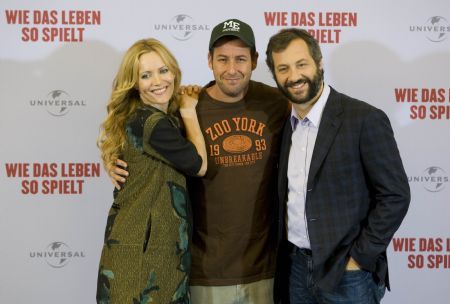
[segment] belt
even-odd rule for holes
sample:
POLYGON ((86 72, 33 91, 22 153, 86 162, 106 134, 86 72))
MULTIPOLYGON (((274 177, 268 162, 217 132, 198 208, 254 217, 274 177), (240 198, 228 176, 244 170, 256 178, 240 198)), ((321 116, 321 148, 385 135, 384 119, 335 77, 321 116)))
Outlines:
POLYGON ((307 248, 302 248, 298 247, 292 243, 290 242, 288 242, 289 250, 290 253, 295 254, 302 254, 308 256, 312 256, 312 250, 307 248))

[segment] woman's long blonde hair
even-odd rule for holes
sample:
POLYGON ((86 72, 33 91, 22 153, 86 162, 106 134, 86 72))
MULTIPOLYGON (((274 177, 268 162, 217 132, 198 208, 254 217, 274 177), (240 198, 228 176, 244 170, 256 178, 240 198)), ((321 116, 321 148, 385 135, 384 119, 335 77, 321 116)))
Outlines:
POLYGON ((154 52, 159 55, 168 68, 174 75, 174 92, 169 102, 168 112, 172 113, 177 109, 178 101, 178 92, 181 80, 181 72, 178 64, 175 58, 167 48, 159 41, 155 39, 143 39, 134 43, 127 51, 123 59, 113 83, 113 88, 110 99, 107 105, 107 116, 101 125, 100 135, 97 140, 97 145, 101 151, 101 155, 105 169, 109 172, 115 165, 115 163, 123 151, 126 140, 125 125, 128 118, 134 113, 141 102, 138 89, 139 71, 139 59, 141 55, 151 52, 154 52))

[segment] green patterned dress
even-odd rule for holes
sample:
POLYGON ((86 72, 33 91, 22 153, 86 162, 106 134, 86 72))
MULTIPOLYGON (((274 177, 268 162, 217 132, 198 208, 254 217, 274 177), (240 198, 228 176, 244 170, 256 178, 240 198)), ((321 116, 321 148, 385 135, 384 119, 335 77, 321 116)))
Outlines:
POLYGON ((181 135, 176 119, 150 106, 141 106, 132 118, 127 121, 126 128, 128 141, 121 158, 127 162, 129 175, 121 190, 115 193, 115 199, 109 212, 105 234, 105 240, 100 261, 97 291, 97 303, 120 304, 131 303, 135 304, 154 303, 162 304, 171 303, 189 303, 189 285, 188 278, 190 267, 189 241, 190 235, 190 210, 186 190, 185 174, 195 174, 201 166, 201 160, 192 144, 181 135))

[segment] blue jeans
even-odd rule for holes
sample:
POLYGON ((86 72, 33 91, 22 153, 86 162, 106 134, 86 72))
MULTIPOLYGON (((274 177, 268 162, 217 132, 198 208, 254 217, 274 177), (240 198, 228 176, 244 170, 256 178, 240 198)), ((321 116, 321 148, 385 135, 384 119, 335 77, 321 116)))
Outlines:
POLYGON ((338 286, 334 292, 328 292, 321 290, 315 285, 312 274, 313 266, 312 256, 302 251, 298 251, 291 254, 291 266, 289 280, 289 292, 290 304, 379 304, 385 292, 385 287, 383 283, 377 284, 371 273, 363 270, 350 271, 346 271, 338 286))

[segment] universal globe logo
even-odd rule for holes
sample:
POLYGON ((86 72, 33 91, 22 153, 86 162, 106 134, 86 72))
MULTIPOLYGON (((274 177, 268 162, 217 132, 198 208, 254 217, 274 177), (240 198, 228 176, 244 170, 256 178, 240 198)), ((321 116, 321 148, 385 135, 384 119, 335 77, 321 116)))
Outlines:
POLYGON ((210 29, 209 25, 196 23, 194 19, 190 16, 185 14, 179 14, 174 16, 169 24, 155 24, 154 29, 158 31, 168 31, 174 39, 181 41, 185 41, 191 38, 196 32, 203 31, 209 31, 210 29))
POLYGON ((177 25, 173 31, 172 32, 172 37, 178 40, 184 41, 190 39, 194 32, 191 28, 190 24, 194 24, 192 17, 189 16, 184 14, 179 14, 181 15, 177 15, 172 18, 172 23, 176 24, 177 25))
POLYGON ((423 187, 429 192, 438 192, 443 191, 445 187, 449 180, 448 176, 445 171, 441 168, 436 166, 433 166, 426 168, 421 176, 409 176, 409 182, 418 182, 422 183, 423 187))
POLYGON ((450 26, 446 18, 439 16, 433 16, 428 18, 424 25, 416 26, 410 26, 410 32, 420 32, 424 33, 426 37, 429 41, 436 42, 440 42, 445 40, 450 32, 450 26))
POLYGON ((66 91, 57 89, 59 90, 52 90, 47 94, 46 98, 40 99, 36 99, 30 100, 30 105, 34 107, 44 107, 49 114, 57 117, 64 116, 69 113, 70 110, 75 107, 81 107, 86 106, 86 101, 72 98, 66 91))
POLYGON ((53 268, 61 268, 67 265, 71 260, 76 259, 85 258, 85 255, 83 251, 76 251, 71 249, 68 245, 63 242, 56 241, 51 243, 46 247, 45 251, 34 251, 30 252, 30 257, 34 259, 41 259, 45 260, 48 265, 53 268))
POLYGON ((450 31, 450 27, 447 21, 444 17, 438 16, 434 16, 430 18, 426 22, 425 26, 431 30, 427 32, 426 37, 431 41, 435 42, 439 42, 445 40, 447 37, 447 35, 450 31))
POLYGON ((442 191, 445 187, 445 183, 449 182, 448 181, 448 177, 445 171, 441 168, 433 166, 428 168, 424 171, 425 177, 424 187, 427 191, 432 192, 437 192, 442 191))
POLYGON ((46 251, 46 261, 48 265, 54 268, 61 268, 67 265, 69 261, 68 257, 66 257, 66 252, 69 252, 69 248, 65 243, 61 242, 54 242, 50 244, 49 244, 46 251))

